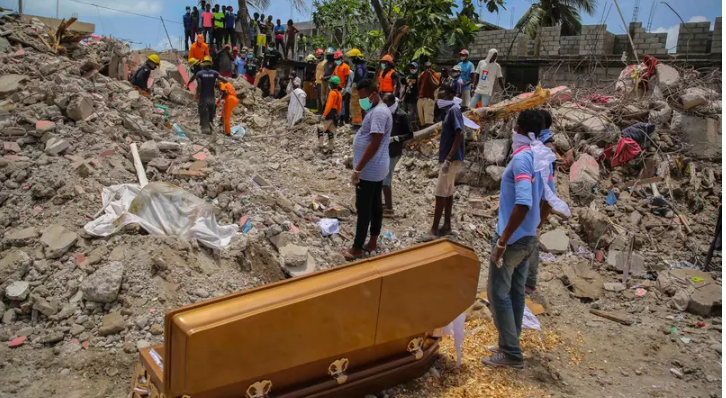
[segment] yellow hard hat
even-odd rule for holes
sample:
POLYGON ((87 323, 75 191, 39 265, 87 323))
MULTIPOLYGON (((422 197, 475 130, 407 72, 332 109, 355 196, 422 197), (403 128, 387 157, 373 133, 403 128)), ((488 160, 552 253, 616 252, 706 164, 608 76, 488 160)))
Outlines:
POLYGON ((350 50, 345 54, 348 57, 363 57, 363 55, 359 49, 355 48, 354 48, 350 50))
POLYGON ((188 62, 190 66, 194 66, 198 64, 201 61, 195 58, 190 58, 189 57, 188 62))
POLYGON ((202 62, 202 64, 212 64, 213 62, 212 58, 209 56, 205 56, 202 62))
POLYGON ((147 59, 156 64, 159 65, 161 60, 160 61, 160 57, 156 54, 152 54, 148 56, 147 59))

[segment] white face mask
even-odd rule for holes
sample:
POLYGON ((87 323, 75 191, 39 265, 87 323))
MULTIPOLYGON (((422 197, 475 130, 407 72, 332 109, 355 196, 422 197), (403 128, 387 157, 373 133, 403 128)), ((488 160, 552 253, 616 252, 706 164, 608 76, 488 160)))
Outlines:
POLYGON ((533 133, 529 133, 527 136, 517 133, 517 131, 513 129, 512 132, 513 132, 512 141, 513 139, 512 146, 512 150, 515 151, 521 147, 528 146, 532 143, 530 142, 535 139, 533 133))

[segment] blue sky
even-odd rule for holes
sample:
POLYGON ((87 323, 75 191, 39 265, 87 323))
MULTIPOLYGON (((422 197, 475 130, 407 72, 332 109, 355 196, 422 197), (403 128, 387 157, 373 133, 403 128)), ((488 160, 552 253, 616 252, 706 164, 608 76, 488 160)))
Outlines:
MULTIPOLYGON (((163 0, 59 0, 59 17, 68 17, 74 13, 78 14, 79 20, 96 24, 96 34, 108 35, 137 42, 134 47, 150 46, 157 49, 169 46, 159 16, 163 17, 167 22, 167 26, 175 48, 183 37, 183 28, 180 22, 186 5, 192 5, 193 1, 163 0), (103 6, 146 15, 151 18, 122 13, 102 8, 103 6), (101 8, 78 2, 97 4, 101 8)), ((670 0, 669 4, 678 12, 685 21, 709 21, 713 24, 715 18, 722 15, 722 6, 720 0, 670 0)), ((604 18, 610 32, 618 34, 626 33, 612 0, 599 0, 597 9, 593 16, 582 14, 583 24, 597 24, 604 18)), ((532 3, 532 0, 505 0, 506 9, 497 14, 491 14, 485 11, 480 15, 487 21, 509 29, 532 3)), ((679 18, 669 9, 658 1, 650 31, 669 33, 669 47, 675 46, 675 40, 678 30, 679 18)), ((271 0, 271 5, 264 13, 285 20, 291 18, 295 21, 310 20, 310 10, 302 13, 292 9, 288 0, 271 0)), ((25 13, 52 17, 55 17, 57 0, 24 0, 25 13)), ((646 27, 653 0, 641 0, 639 19, 646 27)), ((632 17, 635 0, 618 0, 628 24, 632 17)), ((17 9, 18 0, 0 0, 0 7, 17 9)), ((237 0, 224 0, 219 3, 237 7, 237 0)), ((312 5, 312 0, 306 0, 309 10, 312 5)))

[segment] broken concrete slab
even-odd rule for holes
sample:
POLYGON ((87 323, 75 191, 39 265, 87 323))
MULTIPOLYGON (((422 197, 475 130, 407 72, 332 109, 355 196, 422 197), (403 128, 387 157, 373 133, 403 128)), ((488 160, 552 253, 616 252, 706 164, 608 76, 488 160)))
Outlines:
POLYGON ((674 68, 663 63, 659 63, 656 67, 657 71, 658 81, 658 85, 663 93, 667 93, 669 89, 673 88, 677 85, 680 78, 679 72, 674 68))
POLYGON ((86 95, 78 95, 71 99, 67 106, 66 111, 69 117, 75 121, 80 121, 85 120, 93 114, 94 108, 94 102, 93 97, 86 95))
POLYGON ((670 129, 681 136, 681 140, 689 146, 689 154, 700 159, 721 159, 722 146, 721 118, 718 119, 693 116, 677 111, 673 113, 670 129))
POLYGON ((0 99, 4 98, 11 95, 21 89, 21 84, 29 77, 25 75, 13 74, 7 74, 0 76, 0 99))
POLYGON ((42 297, 33 294, 33 309, 38 311, 47 317, 49 317, 57 313, 59 309, 58 306, 58 302, 55 300, 48 301, 42 297))
POLYGON ((188 90, 181 88, 175 88, 171 90, 168 96, 171 101, 182 105, 188 105, 194 101, 195 94, 188 90))
POLYGON ((540 236, 539 244, 540 248, 546 252, 554 254, 559 254, 566 253, 568 249, 569 245, 569 238, 566 232, 562 230, 558 229, 553 231, 550 231, 540 236))
POLYGON ((29 282, 23 281, 16 281, 7 286, 5 290, 5 297, 12 301, 24 301, 28 296, 30 292, 30 287, 29 282))
MULTIPOLYGON (((618 272, 623 272, 627 259, 627 252, 625 251, 612 249, 608 250, 607 263, 609 269, 618 272)), ((631 262, 629 271, 629 275, 638 276, 646 274, 645 257, 634 251, 631 257, 631 262)))
POLYGON ((569 140, 566 134, 564 133, 558 133, 553 135, 553 142, 557 150, 563 153, 567 152, 571 147, 569 140))
POLYGON ((12 279, 18 280, 25 276, 33 262, 30 256, 24 251, 16 249, 14 249, 4 252, 0 256, 0 282, 12 279))
POLYGON ((501 182, 502 177, 505 170, 505 167, 494 165, 490 165, 485 168, 487 173, 492 179, 493 181, 497 183, 501 182))
POLYGON ((117 261, 113 261, 101 267, 95 272, 82 281, 80 289, 83 293, 83 298, 88 301, 104 303, 110 303, 116 300, 123 280, 124 268, 122 263, 117 261))
POLYGON ((692 87, 687 89, 681 94, 680 99, 684 109, 688 110, 706 104, 708 101, 709 93, 705 90, 701 88, 696 87, 692 87))
POLYGON ((603 288, 602 276, 597 272, 591 269, 586 261, 578 264, 566 264, 562 265, 563 277, 563 283, 570 287, 575 297, 590 299, 594 300, 601 297, 603 288))
POLYGON ((573 199, 581 205, 587 205, 594 199, 593 188, 598 184, 600 176, 599 166, 596 160, 591 156, 582 152, 576 162, 570 167, 570 194, 573 199))
POLYGON ((138 151, 140 159, 143 163, 147 163, 160 155, 160 151, 156 142, 152 141, 145 141, 141 146, 138 151))
POLYGON ((665 102, 662 102, 659 108, 651 110, 648 116, 648 122, 652 124, 659 124, 668 123, 671 119, 673 111, 671 107, 665 102))
POLYGON ((38 120, 36 123, 36 135, 38 136, 42 136, 47 133, 54 131, 56 127, 55 123, 51 121, 42 120, 38 120))
POLYGON ((157 144, 157 145, 160 151, 165 152, 180 152, 182 148, 180 144, 175 142, 162 141, 157 144))
POLYGON ((98 331, 99 336, 104 336, 119 333, 125 329, 125 323, 122 315, 118 312, 111 312, 103 317, 101 326, 98 331))
POLYGON ((25 228, 17 228, 9 231, 4 234, 3 238, 3 242, 11 246, 24 246, 30 243, 38 237, 38 232, 36 228, 32 227, 25 228))
POLYGON ((50 155, 57 155, 64 151, 70 147, 70 143, 63 139, 56 137, 51 137, 46 143, 45 152, 50 155))
POLYGON ((506 160, 510 147, 510 139, 495 139, 493 140, 489 140, 484 143, 483 156, 487 164, 503 165, 506 160))
POLYGON ((592 110, 576 105, 567 104, 558 108, 554 108, 552 112, 553 118, 558 120, 566 131, 582 131, 583 129, 591 135, 597 135, 598 141, 605 143, 612 143, 616 142, 620 134, 620 129, 606 117, 592 110))
POLYGON ((48 258, 59 258, 69 250, 76 242, 79 236, 74 232, 66 229, 60 225, 50 225, 44 232, 40 240, 45 246, 45 253, 48 258))
POLYGON ((3 149, 6 151, 17 153, 21 152, 21 149, 17 142, 9 142, 5 141, 4 143, 3 141, 3 149))
POLYGON ((608 291, 615 292, 620 292, 625 290, 626 288, 625 284, 617 282, 607 282, 603 284, 604 289, 608 291))
POLYGON ((687 281, 691 288, 688 289, 689 295, 689 302, 686 310, 694 314, 702 316, 710 316, 716 313, 720 314, 722 305, 722 287, 718 285, 709 273, 697 270, 689 269, 675 269, 668 272, 675 277, 687 281))

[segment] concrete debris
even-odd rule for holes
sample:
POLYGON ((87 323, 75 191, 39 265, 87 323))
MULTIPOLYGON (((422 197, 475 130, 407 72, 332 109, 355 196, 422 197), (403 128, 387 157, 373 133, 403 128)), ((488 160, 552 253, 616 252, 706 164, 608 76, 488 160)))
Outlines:
POLYGON ((194 100, 194 93, 188 90, 181 88, 174 88, 169 94, 169 99, 175 103, 183 105, 187 105, 191 104, 194 100))
POLYGON ((78 236, 75 232, 70 231, 59 225, 50 225, 44 232, 40 240, 45 245, 45 253, 48 258, 58 258, 62 256, 76 243, 78 236))
MULTIPOLYGON (((622 273, 627 262, 627 252, 625 251, 610 249, 607 258, 607 264, 609 269, 617 272, 622 273)), ((646 271, 645 258, 640 254, 636 252, 632 252, 629 271, 629 275, 639 276, 644 275, 646 271)))
POLYGON ((52 155, 57 155, 68 149, 70 146, 69 142, 61 138, 56 137, 52 137, 46 142, 45 149, 45 153, 52 155))
POLYGON ((708 102, 709 93, 705 89, 696 87, 692 87, 685 90, 681 96, 680 99, 684 109, 688 110, 705 104, 708 102))
POLYGON ((113 261, 101 267, 95 272, 86 278, 81 284, 80 288, 83 293, 83 298, 88 301, 103 303, 110 303, 116 300, 122 283, 124 272, 124 268, 122 263, 117 261, 113 261))
POLYGON ((105 336, 121 332, 125 330, 125 322, 123 316, 118 312, 112 312, 104 316, 103 315, 102 323, 98 330, 98 334, 101 336, 105 336))
POLYGON ((0 281, 15 280, 22 279, 28 272, 33 262, 29 255, 24 251, 17 249, 13 249, 1 253, 0 266, 0 281))
POLYGON ((489 164, 500 165, 504 164, 508 153, 510 148, 510 143, 509 139, 492 139, 494 140, 487 141, 484 145, 484 149, 483 154, 485 161, 489 164))
POLYGON ((693 156, 703 159, 710 159, 721 158, 722 142, 721 119, 708 118, 693 116, 681 112, 675 111, 671 121, 670 129, 680 135, 683 141, 688 144, 689 153, 693 156))
POLYGON ((571 149, 571 145, 569 139, 565 133, 559 133, 553 135, 553 142, 557 151, 564 153, 571 149))
POLYGON ((619 292, 623 291, 627 288, 624 283, 614 282, 615 283, 610 282, 606 282, 605 284, 604 282, 604 289, 608 291, 615 292, 619 292))
POLYGON ((585 205, 589 204, 594 199, 593 188, 598 184, 600 176, 600 171, 598 163, 592 156, 582 153, 577 160, 570 168, 570 196, 580 204, 585 205))
POLYGON ((33 227, 28 227, 26 228, 17 228, 9 231, 4 234, 3 240, 7 245, 14 246, 24 246, 30 243, 34 240, 39 236, 38 231, 33 227))
POLYGON ((678 83, 680 79, 680 75, 678 71, 674 68, 670 66, 663 63, 659 63, 656 67, 657 68, 658 84, 662 92, 666 93, 675 88, 678 83))
POLYGON ((491 177, 494 182, 499 183, 501 180, 505 170, 505 167, 493 165, 488 165, 486 169, 487 174, 491 177))
POLYGON ((5 288, 5 297, 12 301, 21 301, 25 300, 28 296, 30 292, 30 286, 28 282, 24 281, 17 281, 12 283, 5 288))
POLYGON ((147 163, 154 159, 160 155, 160 151, 158 145, 153 141, 145 141, 138 150, 140 159, 143 163, 147 163))
POLYGON ((293 277, 305 275, 315 271, 316 265, 315 261, 309 253, 309 249, 306 247, 299 246, 292 244, 288 244, 278 249, 280 254, 280 265, 286 273, 293 277))
POLYGON ((28 76, 24 75, 12 74, 8 74, 6 75, 0 76, 0 99, 6 98, 21 89, 21 86, 24 81, 28 79, 28 76))
POLYGON ((92 115, 94 110, 94 106, 93 97, 86 95, 79 95, 70 100, 67 106, 66 111, 70 118, 76 121, 82 121, 87 119, 92 115))
POLYGON ((555 254, 562 254, 567 252, 569 245, 569 238, 566 232, 558 229, 558 230, 551 231, 541 235, 539 243, 541 249, 547 252, 555 254))

